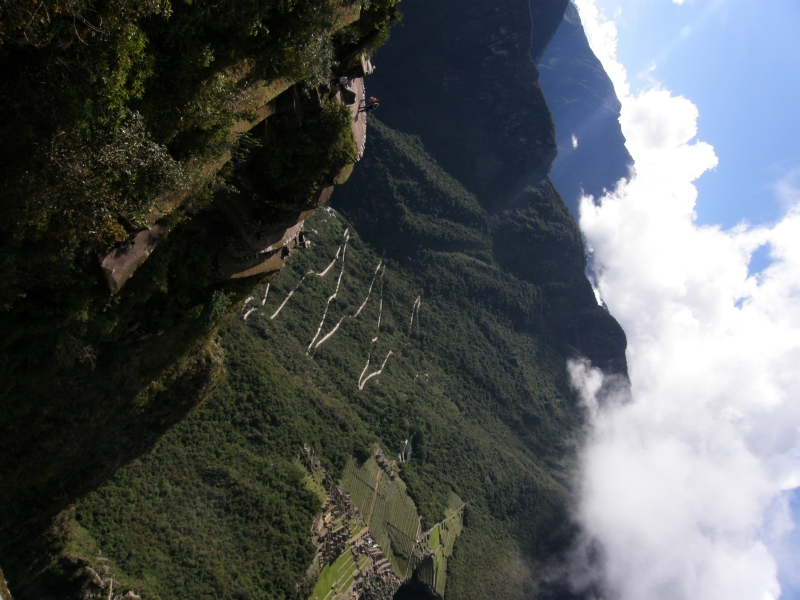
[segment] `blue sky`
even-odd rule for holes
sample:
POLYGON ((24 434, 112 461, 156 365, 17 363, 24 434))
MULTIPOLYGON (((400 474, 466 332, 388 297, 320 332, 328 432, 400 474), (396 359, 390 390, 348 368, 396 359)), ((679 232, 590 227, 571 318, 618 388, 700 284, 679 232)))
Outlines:
POLYGON ((775 195, 775 184, 800 166, 800 64, 800 3, 796 0, 686 0, 680 5, 665 0, 601 0, 596 3, 611 18, 619 7, 617 56, 627 69, 633 92, 646 85, 648 76, 660 81, 674 93, 689 98, 699 109, 699 138, 713 145, 719 160, 718 168, 703 175, 696 183, 699 193, 697 209, 699 223, 732 226, 744 218, 755 224, 774 221, 782 216, 783 208, 775 195))
MULTIPOLYGON (((718 166, 702 175, 695 183, 698 191, 697 224, 732 227, 744 219, 753 224, 776 222, 787 210, 776 190, 782 181, 796 186, 800 185, 800 27, 800 0, 684 0, 681 4, 662 0, 598 0, 595 5, 615 20, 618 32, 617 58, 627 69, 632 92, 642 91, 657 81, 676 95, 686 96, 699 109, 698 138, 711 144, 719 160, 718 166)), ((800 599, 800 527, 784 538, 783 560, 779 560, 779 578, 785 599, 800 599)), ((763 246, 751 256, 751 272, 759 272, 770 263, 768 246, 763 246)), ((795 523, 800 523, 800 492, 795 491, 789 504, 795 523)))
MULTIPOLYGON (((589 433, 582 452, 576 516, 586 539, 603 547, 604 561, 596 577, 610 596, 623 600, 767 600, 800 598, 800 368, 800 110, 800 2, 794 0, 576 0, 590 44, 613 81, 622 105, 620 123, 636 167, 633 177, 599 199, 581 201, 580 225, 593 266, 591 275, 598 294, 626 331, 632 400, 624 393, 596 398, 604 375, 585 360, 570 363, 570 375, 588 413, 589 433)), ((592 565, 583 565, 577 552, 575 572, 586 574, 592 565)))

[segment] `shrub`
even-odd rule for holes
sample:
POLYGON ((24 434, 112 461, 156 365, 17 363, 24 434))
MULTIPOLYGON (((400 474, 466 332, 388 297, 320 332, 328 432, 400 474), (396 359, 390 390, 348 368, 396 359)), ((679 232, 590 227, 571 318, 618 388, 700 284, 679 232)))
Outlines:
POLYGON ((352 129, 353 118, 350 109, 342 103, 324 99, 318 113, 306 118, 300 128, 278 133, 273 141, 253 152, 247 168, 250 174, 263 188, 283 202, 304 203, 312 199, 315 192, 324 186, 332 184, 335 177, 344 166, 355 161, 357 148, 352 129))

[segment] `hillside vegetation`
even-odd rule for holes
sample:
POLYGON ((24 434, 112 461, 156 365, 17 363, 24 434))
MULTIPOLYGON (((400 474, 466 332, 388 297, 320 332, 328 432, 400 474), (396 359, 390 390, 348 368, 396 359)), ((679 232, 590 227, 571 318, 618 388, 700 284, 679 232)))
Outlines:
MULTIPOLYGON (((363 161, 336 203, 364 221, 363 228, 330 211, 321 211, 308 222, 317 233, 311 250, 295 256, 271 286, 259 288, 241 313, 228 317, 221 333, 228 376, 200 409, 170 431, 156 450, 138 460, 76 505, 75 519, 146 598, 179 598, 185 589, 197 597, 301 598, 309 594, 303 576, 313 557, 308 535, 319 498, 303 491, 299 457, 304 444, 309 444, 334 478, 340 478, 351 456, 364 456, 369 443, 377 441, 389 451, 401 452, 404 440, 414 435, 412 461, 401 465, 401 474, 428 530, 445 516, 452 492, 467 502, 463 531, 448 562, 447 598, 516 598, 520 592, 534 596, 542 562, 569 539, 564 517, 569 495, 564 486, 580 416, 570 389, 551 316, 556 311, 549 288, 522 280, 493 260, 492 224, 470 193, 433 161, 418 141, 371 120, 371 156, 363 161), (434 231, 425 237, 414 227, 424 221, 434 231), (456 231, 442 247, 436 232, 456 231), (382 367, 383 371, 360 387, 365 375, 382 367), (383 198, 387 205, 364 206, 374 198, 383 198), (341 322, 335 333, 318 345, 341 322)), ((531 211, 550 202, 557 206, 527 226, 545 241, 581 244, 573 221, 549 185, 518 200, 531 211)), ((563 272, 583 268, 565 253, 563 272)))
MULTIPOLYGON (((609 371, 625 373, 625 333, 593 297, 579 228, 546 175, 555 154, 555 134, 533 62, 555 31, 567 0, 476 0, 472 2, 404 0, 405 24, 374 77, 384 116, 369 119, 367 152, 327 207, 306 219, 311 246, 293 254, 275 277, 219 281, 213 258, 233 232, 219 201, 246 197, 255 204, 267 190, 302 206, 352 157, 354 146, 341 109, 319 100, 314 115, 290 132, 256 126, 242 139, 230 133, 252 117, 235 98, 255 85, 270 99, 299 79, 307 83, 291 90, 300 106, 318 96, 318 76, 343 69, 382 43, 398 15, 394 0, 340 3, 269 0, 208 4, 197 1, 172 4, 44 4, 48 15, 31 29, 19 12, 3 12, 2 68, 29 52, 34 65, 53 65, 76 52, 75 97, 105 103, 102 112, 49 101, 86 139, 47 130, 44 116, 16 157, 40 157, 40 169, 83 168, 127 205, 97 200, 99 220, 67 226, 46 209, 33 230, 7 222, 1 250, 9 269, 7 310, 0 314, 4 378, 0 473, 17 493, 0 503, 0 561, 17 599, 118 597, 301 600, 314 593, 314 572, 328 573, 317 589, 329 589, 331 569, 317 563, 311 529, 326 495, 309 478, 301 457, 310 452, 334 481, 370 466, 376 444, 391 458, 412 441, 413 453, 397 470, 432 545, 448 552, 423 564, 395 598, 508 599, 548 597, 541 580, 548 563, 571 543, 569 475, 582 432, 581 411, 565 370, 566 359, 581 354, 609 371), (110 296, 97 270, 97 254, 137 229, 137 214, 171 228, 168 236, 117 295, 110 296), (123 93, 108 94, 83 70, 102 63, 126 70, 123 93), (138 136, 136 169, 119 168, 112 148, 131 131, 138 136), (53 162, 39 138, 90 149, 53 162), (454 514, 454 498, 463 501, 463 528, 436 525, 454 514), (134 24, 106 38, 89 13, 109 23, 134 24), (99 41, 90 61, 84 59, 92 29, 99 41), (430 94, 450 110, 431 110, 430 94), (191 57, 186 74, 169 75, 191 57)), ((392 528, 383 503, 377 535, 402 557, 412 527, 410 503, 404 497, 392 528)), ((82 177, 56 205, 95 215, 82 186, 93 177, 82 177)), ((26 170, 18 165, 5 179, 21 190, 26 170)), ((14 197, 21 216, 38 193, 14 197)), ((35 85, 34 67, 16 74, 22 85, 35 85)), ((35 185, 58 191, 58 174, 35 185)), ((3 79, 4 99, 17 89, 3 79)), ((258 215, 279 213, 274 202, 258 215)))
POLYGON ((217 201, 223 196, 245 198, 268 228, 275 211, 250 186, 254 174, 261 177, 261 193, 272 193, 271 201, 312 210, 320 184, 328 185, 356 155, 349 108, 323 97, 298 126, 268 139, 263 122, 267 105, 289 88, 305 103, 332 74, 347 69, 386 40, 390 25, 399 19, 397 0, 285 1, 281 0, 203 1, 32 0, 0 3, 0 191, 3 201, 0 229, 0 375, 4 383, 0 396, 0 478, 9 492, 0 501, 0 563, 20 595, 48 562, 49 553, 41 548, 52 517, 150 447, 223 379, 225 368, 216 329, 220 319, 246 297, 259 280, 223 280, 217 256, 238 234, 217 201), (123 287, 111 285, 99 262, 108 251, 130 248, 135 235, 152 227, 163 238, 123 287), (277 157, 290 158, 294 168, 281 170, 277 157))

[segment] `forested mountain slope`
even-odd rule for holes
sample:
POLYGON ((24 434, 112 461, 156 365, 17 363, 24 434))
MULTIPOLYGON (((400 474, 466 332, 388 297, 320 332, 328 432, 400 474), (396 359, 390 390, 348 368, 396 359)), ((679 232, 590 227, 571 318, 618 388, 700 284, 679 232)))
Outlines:
POLYGON ((0 500, 0 562, 14 589, 21 589, 46 557, 38 540, 55 515, 146 450, 205 397, 225 375, 216 329, 218 321, 260 281, 274 276, 289 254, 305 245, 300 223, 331 195, 332 185, 350 171, 359 151, 353 119, 357 95, 331 85, 328 77, 348 74, 357 80, 369 70, 368 55, 384 41, 397 15, 396 0, 365 3, 355 0, 306 1, 160 2, 34 0, 5 2, 0 7, 0 191, 0 262, 3 274, 0 284, 0 476, 5 492, 0 500))
MULTIPOLYGON (((366 150, 349 181, 335 190, 330 206, 306 220, 311 247, 293 254, 275 280, 245 281, 207 309, 215 318, 205 326, 218 376, 202 389, 208 399, 181 421, 200 394, 184 384, 165 387, 155 404, 164 406, 186 394, 179 417, 159 423, 160 444, 128 464, 111 464, 82 497, 61 500, 63 509, 45 534, 28 541, 27 555, 14 558, 10 586, 19 598, 97 597, 130 591, 144 598, 308 598, 313 587, 311 527, 323 501, 301 459, 306 446, 333 479, 339 479, 352 456, 363 461, 377 443, 389 457, 401 452, 410 438, 414 452, 396 467, 427 528, 444 518, 454 492, 465 503, 463 528, 447 565, 446 598, 541 598, 540 580, 549 561, 570 543, 573 533, 568 517, 570 469, 581 434, 581 410, 567 380, 566 359, 581 354, 611 372, 625 373, 625 333, 597 303, 584 273, 586 257, 575 221, 546 175, 556 152, 554 129, 531 55, 540 55, 558 27, 566 4, 563 0, 482 0, 475 2, 404 0, 404 25, 376 57, 377 71, 367 82, 369 94, 381 98, 380 120, 370 117, 366 150)), ((411 582, 396 597, 426 597, 432 590, 411 582)))
MULTIPOLYGON (((382 100, 380 120, 395 130, 418 136, 431 156, 472 194, 485 213, 492 242, 491 255, 496 263, 521 278, 547 289, 552 298, 552 325, 557 333, 555 339, 565 354, 581 353, 601 367, 617 372, 625 372, 624 335, 612 317, 597 306, 583 272, 585 263, 580 235, 564 210, 565 206, 546 177, 557 154, 554 124, 538 80, 539 74, 532 57, 540 56, 560 25, 568 2, 564 0, 473 2, 467 6, 447 0, 431 4, 418 0, 405 0, 403 24, 395 30, 392 40, 376 58, 377 69, 370 81, 370 92, 382 100)), ((394 206, 412 207, 416 201, 412 183, 406 191, 401 188, 406 178, 385 160, 382 167, 391 173, 390 192, 400 192, 395 200, 389 200, 387 191, 370 189, 363 195, 365 204, 351 211, 357 225, 369 223, 369 230, 384 227, 376 243, 405 244, 385 212, 394 206)), ((435 247, 461 231, 445 221, 436 229, 428 218, 415 221, 417 227, 430 227, 429 232, 417 231, 407 245, 418 243, 435 247)), ((426 202, 427 209, 447 219, 446 210, 435 198, 426 202)), ((349 208, 352 194, 339 196, 349 208)))
MULTIPOLYGON (((402 451, 403 441, 414 435, 416 450, 399 471, 422 514, 424 528, 441 519, 451 490, 468 503, 464 528, 449 566, 447 598, 535 597, 542 564, 569 540, 567 476, 571 449, 579 437, 579 412, 567 381, 548 289, 519 278, 488 259, 493 247, 486 214, 473 196, 437 165, 415 139, 371 121, 370 156, 357 179, 343 188, 339 205, 352 204, 352 214, 366 214, 362 228, 331 213, 321 213, 308 223, 317 233, 312 249, 294 257, 269 290, 258 288, 246 310, 230 317, 221 337, 229 376, 203 407, 171 431, 159 447, 76 505, 76 519, 135 589, 152 597, 180 597, 172 582, 200 597, 236 597, 237 590, 266 598, 290 593, 310 563, 308 531, 319 501, 302 487, 303 470, 297 459, 304 444, 309 444, 336 478, 350 455, 360 456, 374 440, 390 453, 402 451), (398 203, 407 196, 386 194, 395 173, 415 191, 408 207, 394 203, 381 222, 364 203, 375 195, 398 203), (349 227, 348 247, 324 277, 320 276, 336 257, 349 227), (365 375, 383 366, 383 372, 360 385, 365 375), (342 275, 337 297, 328 303, 342 275)), ((534 231, 546 242, 558 245, 560 236, 572 232, 560 252, 582 254, 574 223, 550 185, 525 194, 545 225, 534 231)))
POLYGON ((555 124, 558 152, 550 177, 574 216, 578 219, 578 203, 582 193, 600 198, 605 190, 612 190, 620 179, 628 177, 633 160, 627 150, 619 122, 620 104, 611 81, 589 46, 576 8, 570 2, 561 24, 538 64, 541 75, 541 85, 555 124))

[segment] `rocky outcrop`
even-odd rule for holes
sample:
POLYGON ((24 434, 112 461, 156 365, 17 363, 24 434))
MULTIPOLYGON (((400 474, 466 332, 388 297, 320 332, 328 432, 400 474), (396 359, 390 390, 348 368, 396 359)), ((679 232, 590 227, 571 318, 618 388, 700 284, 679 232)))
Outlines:
MULTIPOLYGON (((187 173, 180 188, 166 191, 158 197, 148 219, 149 229, 136 232, 118 246, 99 256, 102 270, 112 295, 116 294, 169 232, 169 228, 159 224, 159 219, 174 212, 212 180, 218 172, 232 157, 228 150, 211 156, 195 157, 187 162, 187 173)), ((254 59, 246 58, 225 70, 223 79, 239 88, 229 109, 238 116, 230 131, 231 140, 236 141, 240 135, 248 133, 269 118, 275 116, 275 121, 300 123, 302 119, 302 106, 296 102, 297 88, 290 79, 282 78, 267 80, 252 76, 256 67, 254 59)), ((226 257, 225 266, 221 268, 223 279, 264 274, 278 270, 284 263, 271 254, 261 257, 260 265, 268 261, 268 266, 256 270, 252 260, 234 266, 236 259, 232 256, 226 257)), ((363 151, 365 136, 365 116, 359 113, 358 108, 363 98, 363 82, 359 79, 353 82, 352 97, 343 95, 344 89, 335 95, 336 99, 355 106, 353 128, 357 138, 361 138, 359 157, 363 151)), ((339 7, 334 30, 339 30, 359 20, 360 7, 339 7)), ((302 211, 287 219, 290 228, 302 222, 330 197, 330 190, 322 190, 318 200, 311 209, 302 211)), ((362 55, 361 67, 355 75, 360 78, 373 72, 368 59, 362 55)), ((280 249, 300 247, 294 236, 285 237, 280 249)), ((245 245, 249 245, 255 254, 264 255, 263 248, 253 247, 246 232, 243 237, 245 245)), ((280 229, 284 222, 269 223, 272 234, 280 229)), ((233 215, 234 226, 241 225, 242 215, 233 215)))
MULTIPOLYGON (((249 196, 221 194, 216 201, 235 231, 235 235, 228 238, 227 243, 219 252, 218 264, 219 274, 223 280, 267 275, 281 269, 294 250, 310 246, 303 233, 303 222, 330 199, 336 182, 346 182, 346 177, 340 176, 318 190, 310 203, 297 204, 277 198, 265 198, 254 188, 249 196), (262 209, 265 205, 271 208, 266 214, 262 209)), ((371 72, 370 61, 362 56, 362 67, 338 79, 330 87, 316 91, 310 101, 301 99, 297 87, 291 88, 272 101, 273 108, 266 122, 267 144, 271 126, 285 130, 300 127, 304 113, 316 110, 324 95, 348 106, 353 116, 352 128, 358 151, 357 160, 363 153, 366 141, 366 115, 361 109, 365 100, 363 77, 371 72)), ((352 165, 342 165, 341 173, 351 173, 352 165)))
POLYGON ((6 582, 1 568, 0 571, 0 600, 12 600, 12 597, 7 587, 7 582, 6 582))
MULTIPOLYGON (((361 19, 361 3, 306 2, 286 10, 253 10, 238 3, 224 9, 185 2, 159 17, 139 6, 117 13, 85 44, 70 43, 90 23, 71 9, 51 12, 38 24, 58 41, 37 46, 5 48, 2 54, 4 190, 19 201, 4 203, 5 227, 0 247, 4 274, 0 371, 3 375, 0 468, 5 493, 0 503, 0 559, 18 597, 26 597, 56 551, 42 541, 53 518, 153 445, 207 396, 226 374, 216 326, 248 296, 257 281, 269 281, 292 251, 309 245, 300 223, 330 197, 334 180, 345 181, 353 151, 344 104, 351 103, 355 134, 365 136, 364 114, 358 115, 358 92, 319 88, 319 93, 336 117, 316 156, 309 152, 309 182, 293 199, 274 194, 261 206, 265 189, 241 190, 239 164, 247 162, 248 142, 256 137, 268 147, 268 120, 302 121, 298 107, 279 103, 330 69, 366 69, 356 62, 374 28, 387 33, 392 7, 361 19), (64 137, 67 130, 66 155, 77 179, 73 190, 62 177, 40 175, 50 151, 34 157, 30 149, 64 137), (103 96, 116 118, 99 110, 96 95, 117 64, 125 64, 118 95, 103 96), (26 193, 26 181, 9 176, 15 170, 41 182, 41 197, 26 193), (48 218, 30 217, 30 237, 16 225, 35 208, 48 218), (319 41, 322 53, 308 61, 304 39, 319 41), (132 31, 140 35, 132 45, 116 44, 132 31), (325 154, 329 137, 340 143, 339 151, 325 154), (224 193, 234 188, 243 193, 233 200, 224 193), (339 52, 347 54, 347 65, 338 63, 339 52), (119 207, 133 197, 135 209, 119 207), (74 18, 82 25, 62 27, 74 18), (123 242, 107 253, 109 243, 123 242), (133 136, 128 122, 138 123, 133 136)), ((103 20, 108 4, 88 2, 79 7, 103 20)), ((266 171, 272 163, 264 161, 253 168, 266 171)))
MULTIPOLYGON (((265 216, 259 214, 259 206, 265 203, 256 191, 248 198, 222 194, 216 200, 235 232, 219 250, 218 268, 220 280, 269 275, 281 269, 293 250, 308 246, 302 235, 302 223, 331 197, 334 183, 344 183, 347 177, 340 177, 319 190, 314 201, 297 205, 272 198, 266 202, 277 208, 265 216)), ((112 295, 117 293, 168 234, 170 228, 159 222, 160 218, 178 209, 184 201, 215 176, 218 170, 232 158, 228 152, 199 161, 191 167, 190 184, 177 191, 166 192, 157 203, 158 209, 151 213, 150 228, 133 234, 125 241, 99 257, 102 271, 112 295)), ((240 67, 231 70, 228 78, 244 87, 234 108, 241 116, 231 129, 231 137, 251 132, 266 121, 266 131, 273 127, 285 130, 300 127, 305 112, 316 108, 300 98, 299 87, 285 80, 249 82, 247 78, 250 68, 246 60, 240 67)), ((353 115, 352 127, 358 150, 357 160, 363 155, 366 139, 366 113, 361 110, 365 99, 363 77, 373 72, 368 58, 362 55, 359 66, 349 72, 329 88, 319 91, 314 98, 318 104, 323 94, 349 106, 353 115)), ((342 172, 350 173, 353 167, 342 165, 342 172)))
POLYGON ((116 294, 124 284, 145 261, 158 244, 169 234, 169 228, 157 223, 153 227, 136 233, 127 240, 100 258, 102 270, 106 278, 111 293, 116 294))
POLYGON ((488 205, 535 176, 545 176, 556 154, 552 122, 538 82, 538 72, 531 56, 545 47, 565 9, 567 0, 542 0, 529 3, 521 0, 483 0, 465 4, 454 0, 432 3, 421 0, 403 0, 406 27, 398 28, 389 44, 376 55, 377 72, 370 85, 377 96, 389 101, 382 104, 379 118, 391 127, 420 137, 428 150, 445 169, 488 205))
POLYGON ((634 161, 627 150, 619 122, 621 106, 611 81, 589 45, 576 8, 570 4, 554 37, 539 63, 541 86, 555 122, 558 153, 550 177, 573 215, 578 219, 578 202, 584 193, 600 198, 606 189, 613 189, 619 180, 627 177, 634 161))

